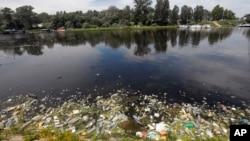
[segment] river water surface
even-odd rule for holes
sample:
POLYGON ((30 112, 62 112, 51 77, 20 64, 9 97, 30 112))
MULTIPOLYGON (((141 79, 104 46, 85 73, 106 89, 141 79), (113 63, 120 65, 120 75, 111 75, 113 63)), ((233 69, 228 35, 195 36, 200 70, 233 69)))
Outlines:
POLYGON ((215 29, 207 31, 182 31, 173 29, 163 30, 103 31, 55 33, 18 34, 14 35, 0 35, 0 95, 2 100, 6 100, 8 96, 34 93, 41 97, 48 95, 66 99, 70 94, 77 94, 83 97, 90 94, 94 96, 101 95, 107 95, 121 89, 128 91, 130 95, 147 94, 154 94, 174 102, 187 102, 207 100, 211 104, 218 102, 233 104, 240 104, 245 103, 249 104, 250 100, 250 29, 228 28, 230 29, 215 29))

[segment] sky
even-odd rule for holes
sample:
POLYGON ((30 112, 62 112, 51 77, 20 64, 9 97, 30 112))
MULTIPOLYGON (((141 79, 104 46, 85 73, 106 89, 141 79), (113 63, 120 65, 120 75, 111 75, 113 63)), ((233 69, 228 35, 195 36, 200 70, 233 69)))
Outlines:
MULTIPOLYGON (((34 7, 34 12, 38 13, 45 12, 49 13, 50 14, 54 14, 58 11, 62 11, 71 12, 82 10, 81 11, 85 12, 89 10, 97 10, 99 11, 107 8, 112 5, 117 7, 119 8, 123 8, 127 5, 131 6, 131 8, 134 7, 134 0, 0 0, 0 8, 7 7, 12 8, 10 9, 14 10, 18 7, 26 5, 30 5, 34 7)), ((172 9, 174 5, 176 5, 181 8, 183 5, 187 5, 193 7, 193 8, 197 5, 202 5, 207 9, 211 11, 215 6, 219 4, 221 6, 227 9, 231 10, 235 13, 237 17, 242 17, 246 14, 250 13, 250 4, 249 0, 169 0, 170 4, 170 8, 172 9)), ((153 2, 152 7, 154 7, 156 3, 156 0, 152 0, 153 2)))

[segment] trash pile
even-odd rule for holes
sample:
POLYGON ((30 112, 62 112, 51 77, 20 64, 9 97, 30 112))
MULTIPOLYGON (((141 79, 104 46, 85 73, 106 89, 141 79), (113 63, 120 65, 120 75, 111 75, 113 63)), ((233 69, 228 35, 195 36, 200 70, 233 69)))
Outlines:
POLYGON ((167 103, 158 99, 155 95, 147 96, 149 95, 130 96, 125 90, 117 90, 117 92, 109 95, 111 97, 106 98, 99 96, 90 102, 91 96, 77 101, 69 100, 56 107, 50 107, 44 104, 48 98, 38 99, 35 94, 30 94, 17 100, 20 103, 14 106, 9 99, 5 104, 5 108, 1 109, 0 124, 0 130, 8 129, 14 126, 24 130, 30 127, 36 127, 37 130, 50 127, 56 128, 62 131, 69 131, 85 138, 88 138, 92 136, 105 135, 116 138, 121 138, 124 136, 133 136, 140 139, 159 140, 174 140, 178 141, 215 139, 222 140, 229 140, 229 126, 232 125, 245 124, 249 125, 250 113, 249 107, 243 108, 232 106, 227 106, 219 103, 213 107, 209 106, 205 103, 200 105, 184 103, 180 104, 176 103, 167 103))

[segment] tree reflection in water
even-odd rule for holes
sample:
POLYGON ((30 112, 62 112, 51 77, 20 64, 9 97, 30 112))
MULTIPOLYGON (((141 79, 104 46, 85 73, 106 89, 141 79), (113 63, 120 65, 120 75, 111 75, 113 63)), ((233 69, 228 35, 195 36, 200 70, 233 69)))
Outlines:
MULTIPOLYGON (((210 45, 216 44, 218 42, 229 37, 232 33, 233 29, 231 28, 227 29, 221 28, 208 31, 192 31, 172 29, 164 30, 135 30, 127 31, 129 30, 107 31, 92 31, 76 32, 44 33, 31 34, 17 35, 1 35, 0 37, 1 45, 0 50, 8 54, 23 55, 21 54, 26 53, 32 55, 42 55, 44 51, 42 51, 45 46, 48 48, 53 48, 55 44, 59 44, 65 47, 72 47, 82 45, 89 44, 93 47, 99 44, 103 43, 108 46, 114 48, 118 48, 122 46, 129 48, 133 45, 135 45, 134 55, 139 56, 143 56, 151 52, 152 50, 149 46, 150 44, 154 44, 154 49, 158 52, 167 52, 168 42, 169 40, 172 47, 178 47, 182 48, 190 44, 194 47, 198 47, 201 40, 207 39, 210 45)), ((249 38, 250 30, 243 33, 249 38)))

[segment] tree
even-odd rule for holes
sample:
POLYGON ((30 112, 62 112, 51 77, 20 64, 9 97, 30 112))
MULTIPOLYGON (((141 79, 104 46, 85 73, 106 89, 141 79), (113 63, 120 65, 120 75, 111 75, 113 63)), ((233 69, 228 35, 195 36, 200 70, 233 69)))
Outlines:
POLYGON ((9 8, 6 7, 1 10, 3 20, 6 20, 7 23, 10 23, 12 20, 13 14, 14 16, 14 11, 9 8))
POLYGON ((37 17, 40 23, 42 23, 42 26, 48 28, 50 28, 51 24, 51 17, 48 13, 44 12, 43 12, 39 14, 37 14, 37 17))
POLYGON ((154 18, 154 22, 160 25, 164 25, 168 23, 169 15, 169 1, 167 0, 157 0, 156 6, 155 7, 154 18))
POLYGON ((66 21, 65 23, 65 27, 68 28, 73 28, 74 26, 72 22, 73 21, 66 21))
POLYGON ((205 9, 204 10, 203 20, 208 21, 206 20, 211 20, 212 18, 211 13, 212 12, 205 9))
POLYGON ((95 10, 88 10, 87 12, 83 14, 84 16, 84 21, 88 23, 91 23, 92 25, 92 19, 96 19, 97 16, 98 18, 98 16, 100 12, 99 12, 95 10))
POLYGON ((65 26, 65 22, 66 22, 65 16, 66 12, 65 12, 59 11, 61 12, 56 12, 56 14, 52 16, 52 26, 53 28, 57 28, 60 27, 65 26))
POLYGON ((213 20, 218 20, 223 19, 223 15, 224 11, 223 7, 220 7, 220 5, 217 5, 213 8, 212 13, 213 20))
POLYGON ((84 22, 83 14, 82 11, 78 11, 70 13, 69 13, 67 17, 67 20, 72 22, 72 25, 70 25, 74 28, 81 28, 82 27, 82 23, 84 22))
POLYGON ((171 24, 177 24, 177 22, 179 14, 179 7, 175 5, 172 11, 171 10, 171 14, 170 18, 171 24))
POLYGON ((132 11, 130 7, 130 5, 129 7, 128 5, 124 7, 121 11, 121 16, 119 22, 120 25, 128 25, 126 26, 130 25, 130 21, 132 20, 132 11))
POLYGON ((134 0, 135 6, 134 21, 136 25, 140 22, 144 25, 146 24, 147 20, 147 16, 150 12, 150 5, 152 4, 152 0, 134 0))
POLYGON ((236 19, 235 14, 235 13, 230 10, 226 9, 225 8, 224 13, 223 19, 231 20, 236 19))
POLYGON ((199 5, 197 5, 194 9, 193 17, 195 22, 200 22, 202 19, 204 15, 204 10, 203 6, 199 5))
POLYGON ((122 18, 126 20, 131 20, 131 11, 132 13, 130 6, 126 5, 128 6, 124 6, 126 7, 122 10, 122 18))
POLYGON ((120 12, 119 8, 118 8, 115 6, 111 6, 106 10, 105 11, 105 21, 109 23, 111 25, 115 23, 118 24, 120 17, 121 19, 120 12))
POLYGON ((192 18, 192 14, 193 12, 192 7, 190 7, 186 5, 184 5, 183 7, 182 5, 181 12, 181 16, 180 14, 181 20, 181 22, 185 24, 189 22, 192 18))
POLYGON ((152 21, 153 23, 154 13, 154 8, 150 7, 149 6, 148 11, 149 11, 147 15, 146 14, 147 18, 145 25, 149 25, 153 24, 152 21))
POLYGON ((43 12, 39 14, 37 14, 38 19, 43 23, 46 23, 50 21, 50 17, 48 13, 44 12, 43 12))
POLYGON ((9 29, 14 28, 15 28, 15 25, 13 21, 14 20, 13 18, 15 13, 14 12, 14 11, 9 8, 6 7, 4 8, 0 11, 1 13, 1 20, 2 18, 1 22, 3 22, 0 24, 3 24, 3 28, 9 29))
POLYGON ((31 6, 23 6, 16 8, 16 17, 23 23, 25 28, 27 29, 31 29, 33 24, 37 24, 38 23, 36 15, 37 14, 33 12, 33 9, 35 9, 31 6))
POLYGON ((250 14, 247 14, 243 17, 246 17, 246 22, 250 23, 250 14))

